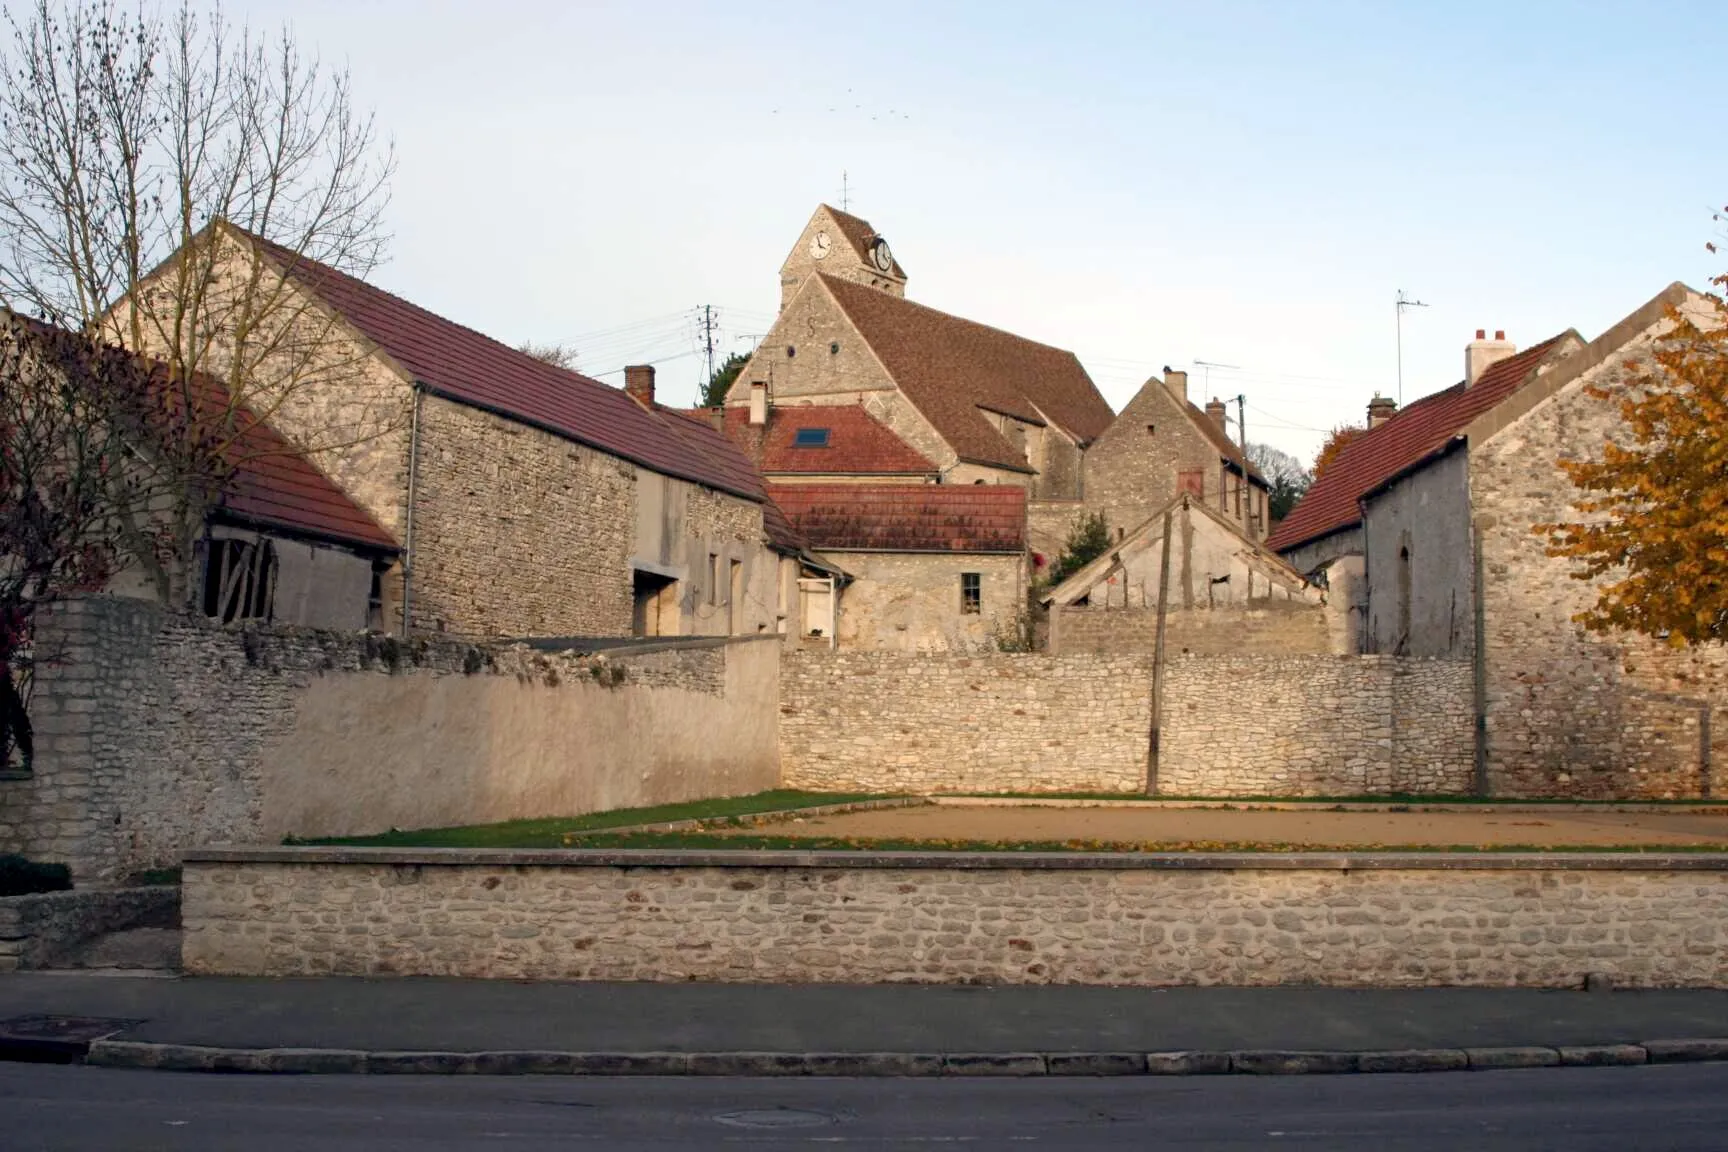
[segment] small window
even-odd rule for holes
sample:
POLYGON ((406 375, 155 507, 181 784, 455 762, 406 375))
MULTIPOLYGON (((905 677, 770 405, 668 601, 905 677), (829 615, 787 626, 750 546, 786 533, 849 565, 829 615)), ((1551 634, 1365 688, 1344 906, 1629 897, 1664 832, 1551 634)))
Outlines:
POLYGON ((795 346, 787 345, 786 352, 788 358, 793 358, 796 354, 795 346))
POLYGON ((962 573, 961 578, 961 614, 981 614, 981 573, 962 573))
POLYGON ((721 567, 719 554, 709 553, 708 560, 707 604, 714 607, 719 601, 718 599, 721 567))
POLYGON ((1148 435, 1155 435, 1156 428, 1155 424, 1150 423, 1145 426, 1148 435))
POLYGON ((794 438, 794 447, 829 447, 831 429, 810 427, 797 429, 794 438))

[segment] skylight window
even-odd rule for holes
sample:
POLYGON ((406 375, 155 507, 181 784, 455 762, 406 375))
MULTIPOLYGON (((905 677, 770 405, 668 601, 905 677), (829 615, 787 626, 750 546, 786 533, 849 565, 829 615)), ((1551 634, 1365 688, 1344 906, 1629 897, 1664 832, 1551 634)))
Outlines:
POLYGON ((809 427, 796 429, 794 440, 794 447, 829 447, 830 435, 830 428, 820 428, 809 427))

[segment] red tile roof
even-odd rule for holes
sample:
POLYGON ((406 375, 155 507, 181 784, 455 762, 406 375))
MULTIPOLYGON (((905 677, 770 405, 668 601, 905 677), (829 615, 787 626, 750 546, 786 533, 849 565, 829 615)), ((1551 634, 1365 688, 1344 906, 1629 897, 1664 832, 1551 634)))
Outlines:
POLYGON ((766 492, 760 476, 740 446, 713 425, 711 409, 683 410, 656 405, 656 413, 680 435, 687 438, 697 449, 713 456, 716 468, 729 472, 740 488, 750 484, 761 494, 765 535, 771 547, 785 554, 795 554, 807 548, 808 544, 766 492))
POLYGON ((420 384, 441 396, 535 426, 655 471, 760 501, 760 486, 742 485, 735 471, 717 465, 711 455, 692 450, 688 437, 667 434, 667 426, 620 390, 542 361, 337 270, 236 230, 256 243, 298 280, 390 356, 420 384))
POLYGON ((1040 426, 1052 421, 1085 444, 1108 428, 1115 415, 1074 354, 923 306, 877 289, 818 273, 816 278, 827 287, 903 393, 963 460, 1028 471, 1027 460, 994 429, 983 410, 1001 413, 1040 426))
POLYGON ((750 425, 748 408, 735 406, 724 410, 725 435, 756 463, 764 474, 832 474, 935 475, 940 469, 858 405, 833 406, 777 406, 769 409, 767 426, 750 425), (799 429, 827 429, 829 439, 825 446, 806 447, 795 444, 799 429))
POLYGON ((976 485, 778 484, 772 488, 773 498, 815 548, 842 551, 881 551, 991 553, 1019 553, 1025 548, 1026 490, 1014 485, 976 485))
POLYGON ((1491 365, 1471 387, 1462 383, 1414 402, 1383 424, 1349 443, 1265 542, 1272 550, 1286 550, 1360 524, 1360 499, 1385 482, 1440 451, 1476 417, 1516 391, 1539 367, 1568 350, 1568 340, 1577 341, 1577 333, 1569 331, 1491 365))
MULTIPOLYGON (((225 383, 208 374, 198 373, 187 389, 171 388, 165 365, 112 347, 110 355, 129 358, 143 369, 138 379, 144 390, 163 389, 163 402, 174 411, 183 411, 187 403, 206 414, 191 423, 201 438, 215 436, 232 421, 232 441, 225 453, 234 471, 214 513, 262 527, 272 528, 378 551, 399 551, 398 542, 293 445, 242 404, 231 404, 225 383)), ((68 332, 0 309, 0 317, 13 317, 38 339, 53 341, 82 339, 68 332)))

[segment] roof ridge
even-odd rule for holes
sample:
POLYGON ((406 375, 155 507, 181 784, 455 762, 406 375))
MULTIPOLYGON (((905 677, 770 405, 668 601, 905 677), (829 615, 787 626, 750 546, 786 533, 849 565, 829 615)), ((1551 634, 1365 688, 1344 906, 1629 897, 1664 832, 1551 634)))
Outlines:
MULTIPOLYGON (((880 293, 897 303, 976 328, 1008 337, 1017 341, 1072 357, 1078 362, 1078 355, 1071 350, 1026 337, 999 327, 947 312, 905 297, 880 293)), ((820 280, 842 284, 850 288, 876 292, 882 291, 819 270, 814 274, 820 280)), ((840 301, 842 308, 845 309, 845 301, 840 301)))

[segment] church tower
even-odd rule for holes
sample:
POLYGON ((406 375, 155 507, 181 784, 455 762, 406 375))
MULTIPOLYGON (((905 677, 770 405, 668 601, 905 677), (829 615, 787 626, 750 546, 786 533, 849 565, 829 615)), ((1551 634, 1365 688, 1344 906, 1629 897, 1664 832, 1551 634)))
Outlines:
POLYGON ((818 207, 781 267, 782 300, 781 309, 785 307, 812 273, 819 272, 879 289, 904 298, 907 277, 884 239, 867 221, 824 204, 818 207))

